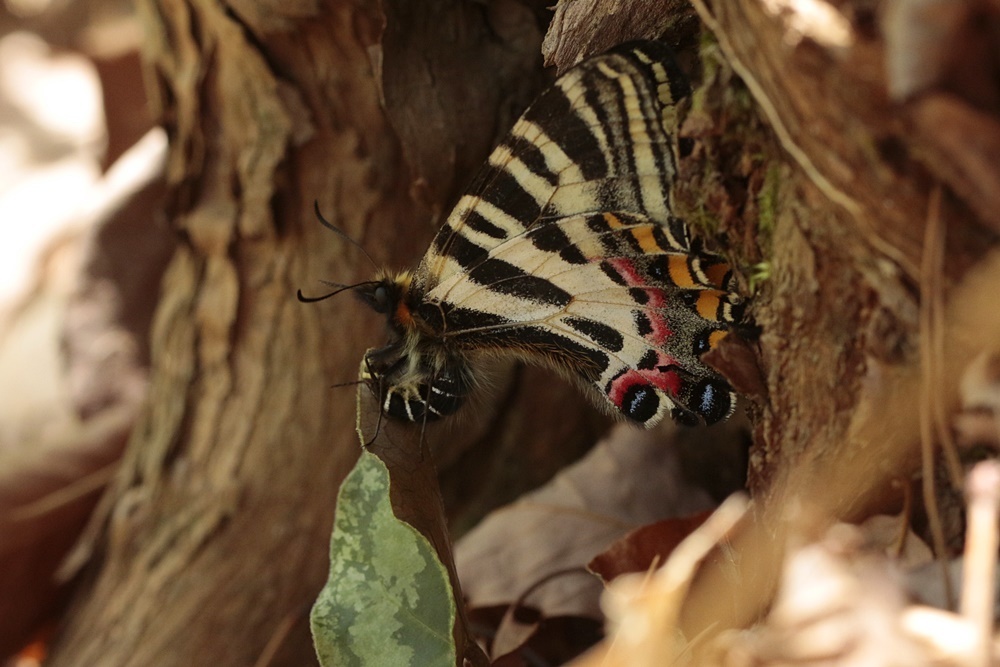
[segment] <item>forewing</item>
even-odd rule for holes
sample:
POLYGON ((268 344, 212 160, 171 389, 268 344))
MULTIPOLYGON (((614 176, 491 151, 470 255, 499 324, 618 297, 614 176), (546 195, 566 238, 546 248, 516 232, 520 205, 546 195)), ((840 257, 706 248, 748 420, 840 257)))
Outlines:
MULTIPOLYGON (((531 105, 489 159, 439 231, 415 275, 419 287, 426 292, 457 274, 471 271, 484 260, 491 249, 538 226, 581 213, 608 211, 628 211, 644 214, 665 224, 672 221, 670 184, 676 171, 673 131, 676 120, 676 102, 688 94, 688 85, 667 46, 652 41, 628 45, 584 62, 561 77, 531 105)), ((682 224, 669 224, 667 232, 681 234, 672 241, 678 248, 688 243, 682 224)))

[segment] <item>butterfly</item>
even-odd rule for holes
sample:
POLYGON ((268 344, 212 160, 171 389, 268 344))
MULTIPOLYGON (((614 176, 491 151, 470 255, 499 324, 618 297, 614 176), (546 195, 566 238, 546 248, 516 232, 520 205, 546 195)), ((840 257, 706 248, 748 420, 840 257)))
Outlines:
POLYGON ((722 258, 706 251, 673 212, 671 186, 677 171, 676 105, 690 90, 668 47, 658 42, 632 42, 580 63, 561 76, 529 106, 460 198, 415 270, 381 274, 353 288, 363 301, 387 318, 388 343, 366 353, 360 378, 378 395, 385 416, 422 423, 455 414, 476 386, 477 364, 485 357, 513 358, 552 369, 580 384, 602 407, 648 428, 668 414, 681 423, 716 422, 731 415, 736 397, 725 379, 701 361, 701 354, 715 347, 742 318, 745 302, 735 291, 732 269, 722 258))

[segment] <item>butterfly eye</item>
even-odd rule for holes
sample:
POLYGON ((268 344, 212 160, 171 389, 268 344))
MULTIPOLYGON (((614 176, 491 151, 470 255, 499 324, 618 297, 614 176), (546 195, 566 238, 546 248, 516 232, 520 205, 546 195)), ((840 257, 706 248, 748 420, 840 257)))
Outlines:
POLYGON ((389 294, 387 289, 383 286, 378 286, 374 292, 374 299, 378 312, 386 312, 388 309, 389 294))

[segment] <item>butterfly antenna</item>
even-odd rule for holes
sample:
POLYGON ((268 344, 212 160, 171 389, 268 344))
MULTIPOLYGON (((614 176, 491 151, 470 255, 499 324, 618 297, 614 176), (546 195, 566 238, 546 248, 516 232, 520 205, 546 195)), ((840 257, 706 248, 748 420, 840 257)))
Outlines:
POLYGON ((378 438, 380 434, 383 421, 384 412, 380 409, 378 413, 378 418, 377 418, 375 434, 370 442, 366 444, 366 448, 375 442, 378 438))
POLYGON ((328 281, 321 280, 322 283, 337 288, 332 291, 324 295, 313 297, 308 297, 303 294, 301 289, 297 290, 297 299, 303 303, 312 303, 324 300, 336 295, 344 291, 354 289, 365 285, 376 284, 380 281, 365 281, 351 285, 345 285, 328 281))
POLYGON ((427 386, 427 393, 426 404, 422 421, 419 443, 420 456, 422 461, 424 456, 430 452, 429 443, 426 438, 426 434, 430 410, 430 401, 433 394, 433 386, 438 378, 438 371, 435 372, 427 386))
POLYGON ((353 380, 355 381, 350 381, 338 383, 330 386, 331 389, 336 388, 340 388, 360 385, 364 380, 353 380))
POLYGON ((314 212, 317 218, 322 225, 340 236, 349 243, 359 249, 376 270, 379 270, 379 266, 367 252, 364 247, 345 232, 328 221, 324 217, 321 213, 318 205, 318 201, 314 199, 314 212))

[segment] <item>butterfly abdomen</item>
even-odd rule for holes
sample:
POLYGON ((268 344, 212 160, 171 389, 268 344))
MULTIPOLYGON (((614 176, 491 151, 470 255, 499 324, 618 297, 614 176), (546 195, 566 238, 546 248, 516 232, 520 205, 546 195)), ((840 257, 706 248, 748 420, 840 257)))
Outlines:
POLYGON ((470 383, 466 375, 453 365, 436 372, 428 372, 413 380, 393 382, 390 378, 383 378, 382 410, 385 414, 396 419, 419 423, 425 421, 430 422, 454 414, 462 405, 470 390, 470 383))

